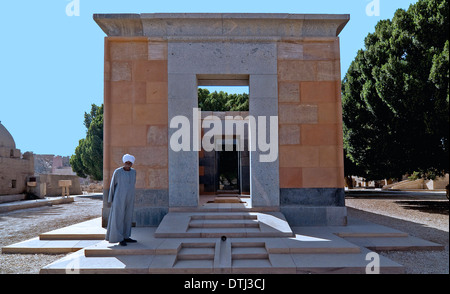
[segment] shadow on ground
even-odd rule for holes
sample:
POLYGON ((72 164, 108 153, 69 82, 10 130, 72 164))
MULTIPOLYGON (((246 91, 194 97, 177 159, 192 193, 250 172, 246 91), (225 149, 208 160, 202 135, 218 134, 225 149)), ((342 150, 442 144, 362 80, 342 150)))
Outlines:
POLYGON ((396 191, 374 190, 366 189, 368 190, 358 189, 351 189, 345 191, 346 198, 353 199, 386 199, 413 200, 444 200, 448 201, 445 191, 396 191))
POLYGON ((406 209, 415 210, 421 211, 422 212, 434 214, 449 215, 449 212, 450 202, 446 201, 424 201, 417 200, 413 201, 395 201, 395 203, 401 206, 406 209))

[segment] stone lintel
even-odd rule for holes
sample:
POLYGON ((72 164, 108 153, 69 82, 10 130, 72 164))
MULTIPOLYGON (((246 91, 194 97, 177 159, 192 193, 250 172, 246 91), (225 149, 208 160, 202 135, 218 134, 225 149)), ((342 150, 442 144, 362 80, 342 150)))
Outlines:
POLYGON ((107 36, 123 36, 130 37, 134 36, 159 37, 174 40, 186 38, 190 40, 208 38, 222 38, 226 41, 236 38, 256 38, 260 40, 266 38, 270 41, 281 38, 329 37, 337 37, 348 22, 350 18, 349 14, 303 14, 271 13, 152 13, 154 14, 145 13, 141 14, 94 14, 93 18, 107 36))

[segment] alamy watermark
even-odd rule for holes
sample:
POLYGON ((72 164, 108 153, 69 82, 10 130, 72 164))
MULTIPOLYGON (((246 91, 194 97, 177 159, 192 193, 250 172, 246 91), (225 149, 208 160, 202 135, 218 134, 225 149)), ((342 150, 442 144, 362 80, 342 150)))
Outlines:
POLYGON ((70 17, 75 16, 80 16, 80 0, 71 0, 66 6, 66 10, 65 8, 66 15, 70 17))
POLYGON ((366 254, 366 256, 365 260, 370 262, 366 265, 365 273, 366 271, 366 274, 379 274, 380 272, 380 255, 374 252, 370 252, 366 254))
POLYGON ((373 16, 380 16, 380 0, 373 0, 367 4, 366 7, 366 15, 370 17, 373 16))
POLYGON ((248 129, 247 151, 260 151, 259 158, 260 162, 274 162, 278 157, 278 116, 261 116, 255 117, 250 115, 244 118, 241 116, 226 116, 223 121, 219 117, 212 115, 206 116, 201 124, 201 109, 197 108, 193 108, 192 121, 197 123, 191 123, 188 117, 182 115, 176 116, 171 119, 169 127, 172 129, 176 129, 170 137, 170 149, 176 152, 183 151, 201 151, 201 148, 208 152, 213 151, 233 151, 233 144, 225 144, 225 150, 222 150, 222 144, 216 144, 217 140, 223 140, 229 137, 236 138, 237 142, 236 147, 237 151, 245 151, 245 130, 248 129), (208 129, 201 139, 201 128, 208 129), (225 134, 223 134, 223 122, 225 125, 225 134), (191 138, 191 125, 192 127, 192 141, 191 138))

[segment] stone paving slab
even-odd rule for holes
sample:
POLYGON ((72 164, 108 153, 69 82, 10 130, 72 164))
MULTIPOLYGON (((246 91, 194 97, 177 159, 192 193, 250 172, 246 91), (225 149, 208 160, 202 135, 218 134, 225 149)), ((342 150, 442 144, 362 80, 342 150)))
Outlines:
POLYGON ((371 250, 378 251, 390 251, 394 250, 398 251, 437 250, 444 250, 444 245, 438 244, 425 240, 417 238, 413 236, 407 236, 405 237, 394 238, 390 237, 372 237, 366 238, 358 237, 354 237, 344 238, 348 241, 371 250))
POLYGON ((99 242, 98 240, 41 240, 37 237, 25 241, 6 246, 2 248, 2 253, 5 254, 63 254, 77 251, 95 244, 99 242))
POLYGON ((39 235, 39 237, 34 238, 6 246, 2 248, 2 253, 31 254, 38 254, 42 253, 51 254, 62 254, 76 251, 98 243, 105 239, 106 229, 101 227, 101 218, 94 219, 51 231, 39 235))
POLYGON ((46 266, 39 271, 42 274, 54 273, 59 274, 134 274, 143 274, 149 273, 149 266, 155 257, 152 255, 120 255, 113 257, 85 257, 84 250, 80 250, 68 255, 46 266))
MULTIPOLYGON (((371 268, 367 269, 367 267, 372 260, 370 259, 368 255, 371 251, 365 248, 361 248, 361 253, 345 254, 295 254, 291 255, 296 266, 296 274, 302 274, 316 273, 325 274, 363 274, 367 273, 366 270, 374 270, 371 268)), ((404 267, 401 265, 381 255, 377 255, 379 259, 379 274, 400 274, 404 273, 404 267)))
POLYGON ((94 219, 76 224, 62 228, 50 231, 39 235, 40 240, 105 240, 106 229, 101 226, 101 218, 94 219))
POLYGON ((270 245, 269 249, 271 253, 288 253, 284 251, 289 250, 290 255, 300 253, 306 254, 311 253, 360 253, 360 247, 348 241, 333 234, 331 234, 325 231, 326 232, 317 232, 313 237, 308 235, 300 234, 296 232, 295 237, 281 239, 282 243, 277 246, 270 240, 268 241, 270 245))
MULTIPOLYGON (((347 227, 292 227, 292 236, 264 237, 251 237, 247 235, 238 238, 228 237, 224 240, 219 237, 189 237, 185 235, 173 236, 169 238, 158 236, 157 231, 162 227, 140 227, 132 229, 132 238, 139 241, 123 246, 102 240, 72 240, 73 236, 82 236, 84 231, 88 237, 105 230, 101 225, 101 218, 99 218, 43 234, 56 240, 44 240, 36 238, 4 247, 2 253, 71 253, 41 269, 41 273, 196 273, 242 274, 275 273, 279 274, 298 273, 365 273, 369 262, 368 255, 373 250, 403 250, 419 249, 430 250, 443 249, 441 245, 410 236, 402 232, 383 226, 351 219, 347 227)), ((261 216, 254 213, 250 216, 234 215, 234 219, 262 219, 268 230, 272 229, 286 231, 287 227, 280 226, 279 221, 268 216, 261 216)), ((378 254, 382 273, 403 273, 402 266, 378 254)), ((164 230, 180 228, 180 221, 190 221, 192 214, 176 213, 173 217, 174 223, 168 223, 164 230)), ((219 214, 215 213, 211 215, 197 214, 194 219, 207 221, 211 219, 215 221, 226 218, 229 213, 219 214)), ((184 230, 188 230, 190 225, 183 225, 184 230)))
POLYGON ((407 237, 408 235, 407 233, 388 227, 349 217, 348 222, 352 224, 349 226, 329 227, 330 231, 341 237, 407 237))

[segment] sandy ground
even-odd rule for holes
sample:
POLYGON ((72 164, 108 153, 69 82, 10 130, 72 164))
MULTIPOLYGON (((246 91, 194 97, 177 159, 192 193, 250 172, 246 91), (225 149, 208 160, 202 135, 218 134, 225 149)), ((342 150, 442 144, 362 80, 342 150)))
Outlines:
MULTIPOLYGON (((426 240, 445 245, 445 251, 435 251, 381 252, 381 254, 405 266, 407 274, 449 274, 449 202, 443 193, 400 193, 390 194, 353 191, 347 195, 346 203, 349 217, 355 217, 397 229, 426 240)), ((0 247, 27 240, 38 236, 39 234, 101 216, 102 201, 100 197, 83 197, 75 197, 75 202, 68 204, 21 210, 0 214, 0 247)), ((0 254, 0 274, 37 274, 42 267, 64 256, 63 255, 27 254, 0 254)))

